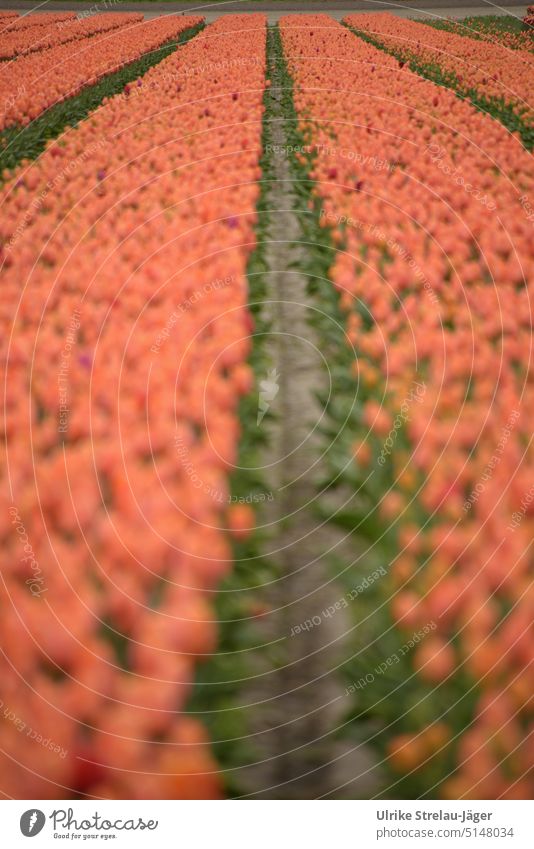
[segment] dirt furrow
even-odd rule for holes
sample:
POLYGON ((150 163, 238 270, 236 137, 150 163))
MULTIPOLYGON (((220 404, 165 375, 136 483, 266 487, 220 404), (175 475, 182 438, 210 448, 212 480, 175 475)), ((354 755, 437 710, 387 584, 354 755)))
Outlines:
POLYGON ((294 153, 288 141, 288 117, 284 104, 281 73, 275 55, 275 32, 269 32, 270 99, 265 120, 269 121, 271 168, 263 232, 267 296, 263 307, 271 322, 266 348, 271 362, 259 391, 259 409, 266 414, 257 426, 265 428, 267 439, 263 459, 265 480, 273 496, 260 517, 266 527, 265 553, 278 577, 262 594, 270 613, 263 618, 262 635, 265 642, 277 642, 248 688, 247 701, 255 702, 252 729, 257 761, 242 778, 242 785, 256 798, 317 798, 348 782, 342 794, 352 797, 369 791, 368 760, 361 750, 349 756, 335 737, 335 731, 347 707, 337 670, 348 650, 344 636, 350 625, 341 608, 329 613, 343 594, 333 579, 332 556, 351 556, 339 532, 319 521, 315 509, 318 482, 325 476, 321 455, 322 441, 318 432, 323 414, 317 395, 330 391, 329 369, 312 325, 313 311, 320 308, 308 291, 306 275, 298 269, 307 250, 300 218, 304 201, 295 186, 290 160, 294 153))

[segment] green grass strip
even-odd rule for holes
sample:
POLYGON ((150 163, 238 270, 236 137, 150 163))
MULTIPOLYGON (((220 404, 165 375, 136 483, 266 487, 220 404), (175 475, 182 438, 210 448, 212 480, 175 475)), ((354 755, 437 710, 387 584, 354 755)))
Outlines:
POLYGON ((526 107, 518 115, 514 110, 514 106, 505 102, 504 98, 488 98, 482 95, 475 87, 466 91, 462 86, 456 74, 449 71, 445 71, 437 64, 426 64, 413 55, 408 57, 400 50, 388 47, 382 43, 378 37, 344 24, 353 34, 385 53, 408 65, 412 71, 436 84, 452 90, 459 99, 469 102, 478 110, 502 123, 511 132, 518 133, 526 149, 531 152, 534 147, 534 125, 528 123, 525 116, 526 107))
POLYGON ((4 170, 12 170, 24 159, 33 160, 44 150, 48 141, 57 137, 69 126, 74 127, 100 105, 105 98, 113 96, 121 92, 126 84, 141 77, 152 67, 156 65, 203 29, 205 25, 201 23, 182 32, 177 38, 150 52, 117 71, 102 78, 99 82, 83 90, 76 95, 53 106, 27 126, 13 125, 0 134, 0 173, 5 180, 4 170))

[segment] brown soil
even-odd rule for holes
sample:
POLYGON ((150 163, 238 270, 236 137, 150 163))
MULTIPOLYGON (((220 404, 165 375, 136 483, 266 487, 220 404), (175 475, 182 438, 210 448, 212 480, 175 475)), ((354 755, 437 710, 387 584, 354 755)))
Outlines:
MULTIPOLYGON (((252 704, 251 740, 256 750, 256 763, 238 776, 241 786, 247 788, 247 797, 293 799, 369 797, 376 784, 369 755, 360 748, 353 752, 334 735, 348 706, 338 668, 350 649, 345 635, 352 624, 342 608, 329 617, 321 613, 341 598, 344 592, 333 580, 331 560, 333 553, 349 562, 355 557, 353 543, 349 552, 342 535, 318 521, 314 509, 318 481, 326 474, 321 462, 321 443, 317 430, 323 412, 314 394, 329 388, 328 364, 324 360, 309 320, 313 301, 306 288, 306 277, 294 269, 307 247, 300 243, 301 232, 288 158, 282 154, 273 154, 274 178, 269 190, 269 219, 267 229, 268 298, 264 309, 270 313, 271 327, 268 350, 279 376, 279 390, 262 425, 268 432, 268 444, 263 457, 265 476, 275 499, 267 504, 262 518, 269 530, 265 551, 281 577, 263 592, 263 600, 272 612, 262 620, 261 633, 264 642, 277 645, 261 663, 246 690, 245 701, 252 704), (312 626, 300 627, 311 620, 312 626)), ((269 70, 273 103, 272 142, 282 149, 287 142, 274 64, 269 70)))

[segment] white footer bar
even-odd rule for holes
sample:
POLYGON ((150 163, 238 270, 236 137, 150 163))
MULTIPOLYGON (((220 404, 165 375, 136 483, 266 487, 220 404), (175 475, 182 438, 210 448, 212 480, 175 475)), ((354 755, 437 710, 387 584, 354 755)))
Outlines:
POLYGON ((1 845, 9 849, 21 846, 34 848, 68 845, 128 847, 133 846, 214 849, 328 849, 336 845, 345 849, 394 849, 446 849, 450 847, 497 847, 501 849, 530 849, 534 846, 533 803, 525 801, 420 802, 328 801, 113 801, 4 801, 0 803, 1 845))

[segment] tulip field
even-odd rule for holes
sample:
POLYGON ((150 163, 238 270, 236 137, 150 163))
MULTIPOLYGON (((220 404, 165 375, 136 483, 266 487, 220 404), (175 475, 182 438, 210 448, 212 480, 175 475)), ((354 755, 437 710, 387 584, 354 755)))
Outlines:
POLYGON ((528 28, 532 23, 534 6, 529 6, 523 21, 511 16, 507 17, 504 26, 502 18, 495 16, 478 16, 468 17, 460 21, 446 19, 429 22, 438 29, 466 36, 473 39, 479 39, 500 44, 510 49, 533 52, 534 47, 531 33, 528 28))
POLYGON ((534 791, 533 689, 534 379, 533 355, 534 219, 534 38, 528 21, 507 32, 495 18, 425 23, 385 13, 283 14, 274 26, 263 13, 222 14, 212 23, 188 12, 152 18, 112 10, 82 17, 70 12, 0 13, 1 324, 2 426, 0 681, 0 789, 6 799, 221 799, 226 798, 529 799, 534 791))

